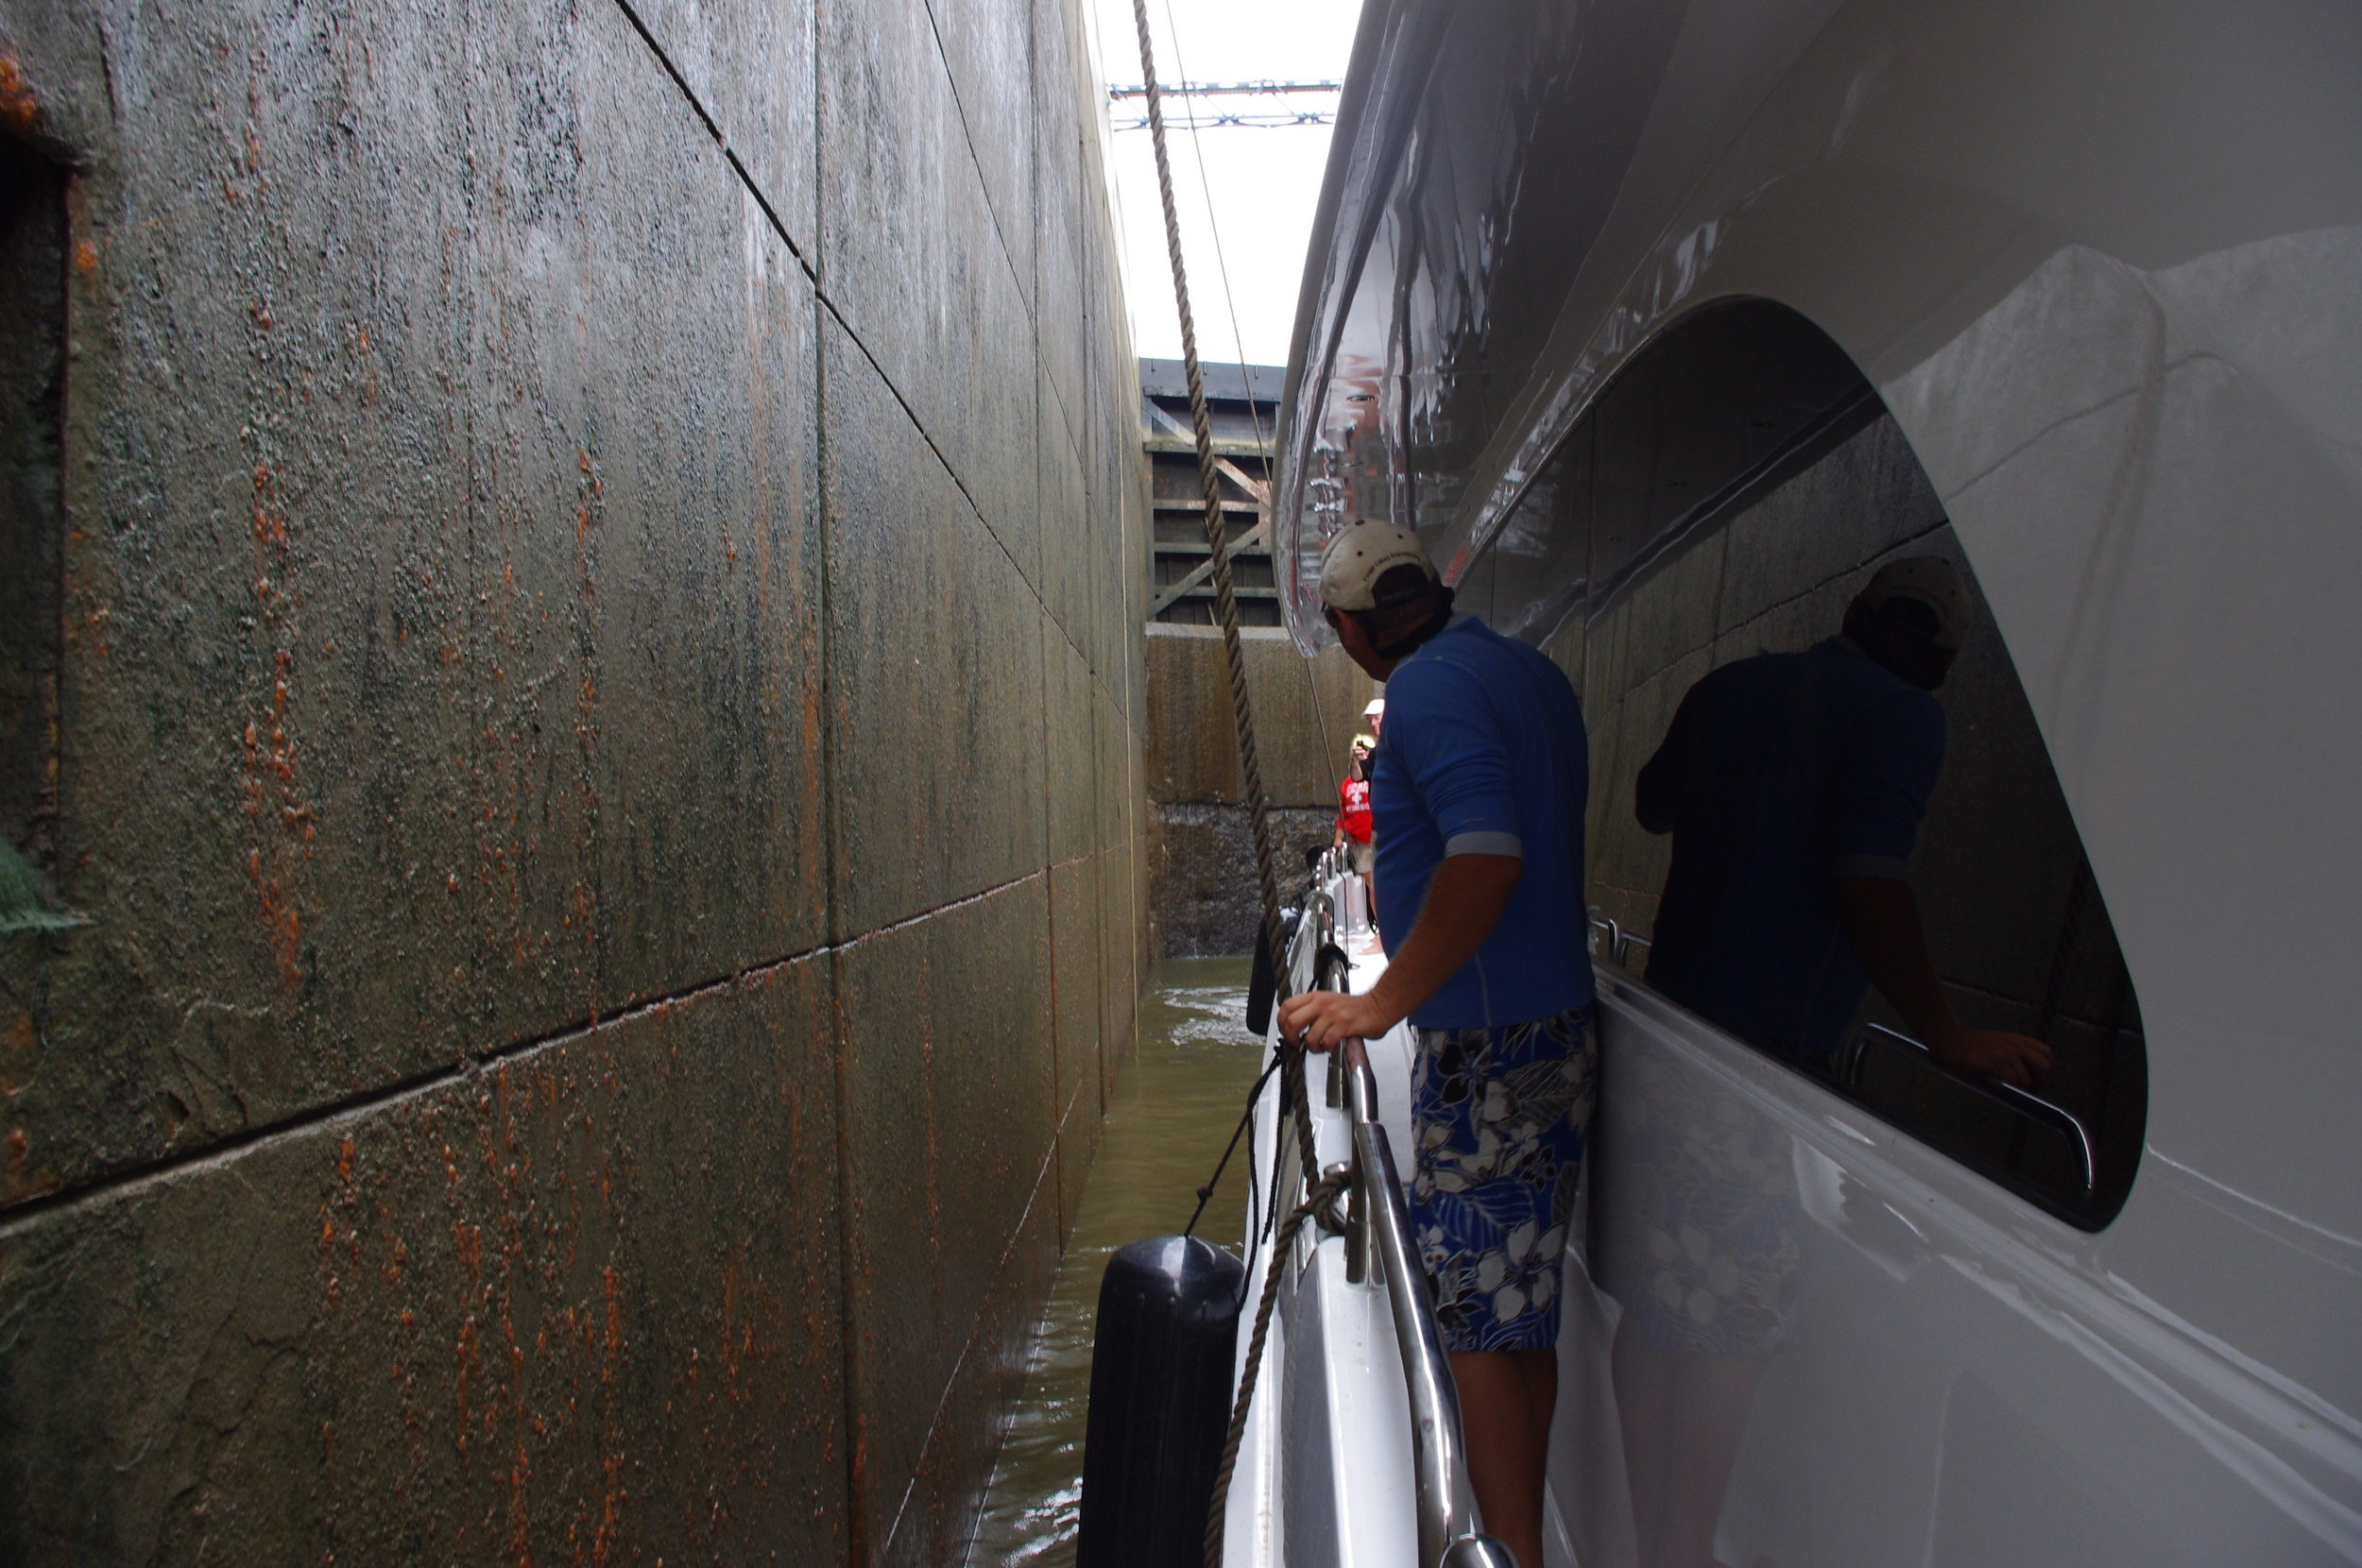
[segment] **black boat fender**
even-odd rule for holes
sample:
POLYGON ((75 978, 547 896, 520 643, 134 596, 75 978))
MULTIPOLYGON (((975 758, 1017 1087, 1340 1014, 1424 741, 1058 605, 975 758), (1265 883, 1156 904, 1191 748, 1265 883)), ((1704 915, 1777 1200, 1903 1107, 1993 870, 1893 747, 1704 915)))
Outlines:
POLYGON ((1208 1506, 1229 1416, 1243 1265, 1229 1253, 1199 1238, 1169 1235, 1128 1244, 1111 1257, 1103 1277, 1093 1347, 1076 1568, 1201 1568, 1208 1506))
MULTIPOLYGON (((1267 1034, 1276 997, 1276 982, 1279 955, 1272 955, 1258 931, 1254 953, 1246 1012, 1246 1022, 1249 1031, 1259 1039, 1267 1034)), ((1283 911, 1281 915, 1283 953, 1301 919, 1303 910, 1299 907, 1283 911)))

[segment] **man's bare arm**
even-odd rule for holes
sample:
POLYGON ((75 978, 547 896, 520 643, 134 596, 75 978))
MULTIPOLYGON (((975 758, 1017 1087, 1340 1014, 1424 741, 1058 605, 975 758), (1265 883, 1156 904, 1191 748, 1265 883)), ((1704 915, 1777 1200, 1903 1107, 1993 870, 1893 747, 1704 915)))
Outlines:
POLYGON ((1312 1050, 1326 1051, 1344 1038, 1378 1036, 1425 1001, 1472 957, 1497 924, 1522 875, 1519 857, 1469 854, 1447 857, 1435 871, 1418 918, 1376 987, 1360 997, 1327 992, 1304 992, 1282 1004, 1279 1016, 1284 1038, 1302 1034, 1312 1050))
POLYGON ((1842 929, 1865 974, 1938 1059, 1957 1071, 1991 1075, 2025 1089, 2045 1081, 2053 1062, 2048 1045, 2033 1037, 2006 1031, 1968 1031, 1960 1024, 1934 971, 1912 891, 1907 882, 1887 878, 1840 877, 1835 879, 1835 898, 1842 929))

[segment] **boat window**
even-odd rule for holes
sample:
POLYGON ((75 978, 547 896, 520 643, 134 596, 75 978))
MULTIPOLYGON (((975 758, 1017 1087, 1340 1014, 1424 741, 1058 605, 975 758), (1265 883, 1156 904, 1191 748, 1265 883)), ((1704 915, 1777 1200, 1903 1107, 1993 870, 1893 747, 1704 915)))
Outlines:
POLYGON ((1781 307, 1754 304, 1703 315, 1637 360, 1600 397, 1463 584, 1464 606, 1549 651, 1575 678, 1591 731, 1592 783, 1586 868, 1599 957, 2071 1223, 2096 1231, 2121 1208, 2138 1161, 2148 1097, 2140 1011, 2102 895, 2025 692, 1960 542, 1901 431, 1824 336, 1781 307), (2040 1061, 2022 1041, 2041 1041, 2050 1065, 2021 1091, 1973 1066, 2040 1061), (1958 641, 1945 668, 1911 664, 1958 641), (1857 609, 1875 580, 1885 600, 1857 609))

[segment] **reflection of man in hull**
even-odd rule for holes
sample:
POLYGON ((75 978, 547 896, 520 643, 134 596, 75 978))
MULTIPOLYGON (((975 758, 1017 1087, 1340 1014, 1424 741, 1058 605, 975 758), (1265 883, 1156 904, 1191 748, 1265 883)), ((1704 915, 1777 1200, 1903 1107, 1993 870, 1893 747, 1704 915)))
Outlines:
POLYGON ((1673 834, 1672 860, 1652 933, 1649 983, 1711 1020, 1789 1060, 1824 1067, 1873 982, 1938 1059, 1953 1068, 2030 1087, 2050 1066, 2048 1046, 2023 1034, 1964 1030, 1945 997, 1927 952, 1906 866, 1944 753, 1944 715, 1931 695, 1955 660, 1966 624, 1965 598, 1948 563, 1918 556, 1884 566, 1848 608, 1842 634, 1801 654, 1762 654, 1709 673, 1686 694, 1662 745, 1637 776, 1636 817, 1648 832, 1673 834))
MULTIPOLYGON (((1652 934, 1648 982, 1689 1009, 1791 1064, 1825 1071, 1871 983, 1947 1066, 2030 1086, 2048 1073, 2049 1048, 2028 1035, 1964 1030, 1954 1014, 1928 954, 1906 868, 1944 751, 1944 714, 1932 696, 1957 654, 1966 624, 1966 600, 1950 566, 1921 556, 1884 566, 1847 609, 1842 634, 1801 654, 1765 654, 1712 671, 1686 693, 1661 746, 1638 775, 1635 812, 1645 830, 1674 835, 1672 860, 1652 934)), ((1703 1109, 1673 1101, 1632 1106, 1638 1190, 1629 1196, 1629 1256, 1615 1272, 1625 1312, 1616 1338, 1614 1367, 1643 1568, 1707 1565, 1737 1443, 1765 1359, 1786 1334, 1797 1291, 1792 1185, 1780 1136, 1756 1149, 1736 1130, 1676 1125, 1703 1109)))

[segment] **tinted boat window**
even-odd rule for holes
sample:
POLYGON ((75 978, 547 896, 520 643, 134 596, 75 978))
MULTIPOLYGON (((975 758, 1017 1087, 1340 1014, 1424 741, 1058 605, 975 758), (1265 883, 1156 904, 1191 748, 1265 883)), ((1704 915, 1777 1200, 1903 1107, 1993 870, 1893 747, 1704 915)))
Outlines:
MULTIPOLYGON (((1756 376, 1766 406, 1668 395, 1677 373, 1712 374, 1715 334, 1734 320, 1756 364, 1780 334, 1727 312, 1605 392, 1465 582, 1465 606, 1542 645, 1575 677, 1591 728, 1593 777, 1587 867, 1600 958, 2073 1224, 2097 1230, 2122 1207, 2139 1154, 2148 1092, 2139 1008, 2105 905, 2026 696, 1968 560, 1905 438, 1856 376, 1848 386, 1817 357, 1803 376, 1756 376), (1938 1062, 1856 961, 1857 945, 1902 939, 1891 888, 1908 886, 1942 1000, 1965 1030, 2027 1035, 2047 1046, 2052 1066, 2029 1094, 1938 1062), (1957 651, 1930 699, 1878 660, 1907 658, 1866 621, 1843 642, 1848 610, 1883 565, 1933 559, 1957 586, 1957 651), (1676 758, 1656 767, 1653 807, 1640 776, 1661 749, 1676 758), (1667 741, 1693 690, 1683 740, 1667 741), (1678 841, 1686 868, 1669 889, 1678 841)), ((1917 591, 1900 591, 1882 613, 1932 644, 1949 639, 1917 591)))

